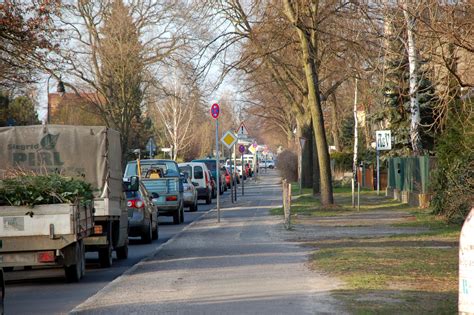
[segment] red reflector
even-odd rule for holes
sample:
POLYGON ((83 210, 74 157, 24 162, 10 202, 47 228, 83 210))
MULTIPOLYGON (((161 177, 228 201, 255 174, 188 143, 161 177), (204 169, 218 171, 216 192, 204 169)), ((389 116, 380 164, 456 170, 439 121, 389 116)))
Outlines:
POLYGON ((94 228, 94 234, 101 234, 103 233, 103 229, 102 225, 95 225, 94 228))
POLYGON ((177 201, 177 196, 167 196, 166 199, 166 201, 177 201))
POLYGON ((56 261, 55 260, 55 258, 54 251, 48 251, 44 252, 39 252, 38 255, 38 261, 42 263, 47 263, 56 261))

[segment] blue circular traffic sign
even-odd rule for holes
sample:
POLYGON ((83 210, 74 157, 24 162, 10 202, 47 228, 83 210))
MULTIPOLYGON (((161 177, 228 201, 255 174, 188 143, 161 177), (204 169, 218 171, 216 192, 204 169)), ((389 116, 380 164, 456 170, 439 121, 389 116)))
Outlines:
POLYGON ((246 149, 244 145, 240 144, 242 145, 239 145, 239 152, 243 154, 244 153, 246 149))
POLYGON ((211 116, 215 119, 217 119, 219 115, 220 111, 219 105, 216 103, 214 103, 211 107, 210 113, 211 111, 211 116))

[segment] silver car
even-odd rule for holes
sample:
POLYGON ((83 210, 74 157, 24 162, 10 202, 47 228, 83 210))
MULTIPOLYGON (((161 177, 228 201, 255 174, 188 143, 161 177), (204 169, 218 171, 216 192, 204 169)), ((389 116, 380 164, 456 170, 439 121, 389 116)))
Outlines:
POLYGON ((189 212, 194 212, 198 210, 198 194, 196 186, 198 186, 198 184, 197 183, 193 183, 186 172, 182 174, 183 178, 183 195, 184 205, 185 207, 189 207, 189 212))

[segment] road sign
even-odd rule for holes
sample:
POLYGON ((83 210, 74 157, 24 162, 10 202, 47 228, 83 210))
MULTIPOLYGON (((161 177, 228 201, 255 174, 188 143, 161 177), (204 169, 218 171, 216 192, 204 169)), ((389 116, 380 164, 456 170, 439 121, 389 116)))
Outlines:
POLYGON ((244 145, 242 144, 240 145, 239 146, 239 152, 243 154, 244 153, 246 149, 244 145))
POLYGON ((221 139, 221 142, 229 149, 237 142, 237 138, 232 131, 230 131, 230 130, 226 132, 221 139))
POLYGON ((304 149, 305 144, 306 140, 306 138, 302 137, 299 138, 301 149, 304 149))
POLYGON ((253 154, 257 153, 256 152, 256 147, 255 147, 252 145, 251 144, 248 148, 249 151, 253 154))
POLYGON ((392 145, 391 138, 391 130, 378 130, 380 131, 376 131, 376 149, 379 150, 391 150, 391 143, 392 145))
POLYGON ((254 141, 252 145, 256 150, 258 146, 258 145, 256 141, 254 141))
POLYGON ((239 137, 247 137, 248 135, 249 134, 247 129, 243 122, 242 122, 239 127, 237 131, 238 138, 239 137))
POLYGON ((153 138, 151 137, 150 137, 146 145, 146 148, 151 151, 155 151, 157 147, 155 142, 153 138))
POLYGON ((218 104, 216 103, 214 103, 211 107, 210 113, 211 111, 211 116, 215 119, 219 118, 218 117, 220 112, 220 108, 218 104))

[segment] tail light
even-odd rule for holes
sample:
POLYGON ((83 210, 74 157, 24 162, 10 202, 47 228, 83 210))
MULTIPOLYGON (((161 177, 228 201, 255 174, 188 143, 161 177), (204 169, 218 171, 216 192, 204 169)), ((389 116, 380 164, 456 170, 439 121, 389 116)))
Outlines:
POLYGON ((166 201, 177 201, 177 196, 173 195, 172 196, 168 196, 166 197, 166 201))
POLYGON ((127 203, 127 207, 132 208, 143 208, 144 206, 144 204, 142 200, 138 199, 133 199, 135 200, 128 200, 127 203))
POLYGON ((210 185, 209 184, 209 176, 207 172, 205 174, 206 186, 210 185))
POLYGON ((103 229, 102 225, 95 225, 94 228, 94 234, 101 234, 103 233, 103 229))
POLYGON ((38 260, 38 262, 43 263, 47 263, 54 262, 55 260, 55 258, 54 251, 46 251, 44 252, 39 252, 37 256, 38 260))

